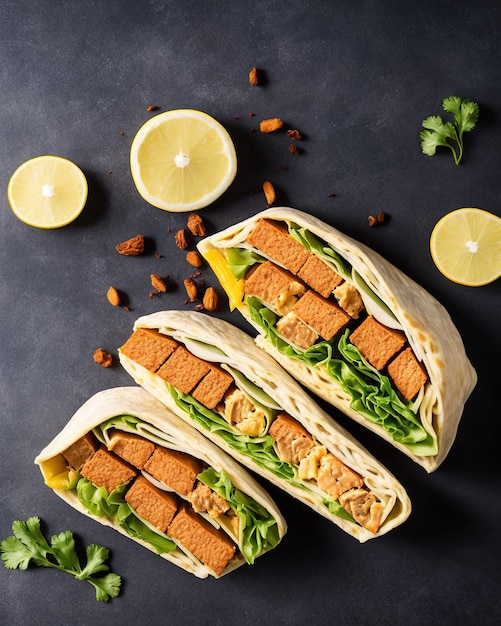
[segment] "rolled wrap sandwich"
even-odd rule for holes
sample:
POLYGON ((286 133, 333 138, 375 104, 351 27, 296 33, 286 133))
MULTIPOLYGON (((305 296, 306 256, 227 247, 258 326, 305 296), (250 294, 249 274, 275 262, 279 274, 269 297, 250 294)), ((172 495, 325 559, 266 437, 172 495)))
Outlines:
POLYGON ((454 440, 465 403, 476 382, 476 374, 466 355, 462 340, 447 311, 425 290, 375 252, 308 214, 289 208, 272 208, 201 241, 198 248, 216 274, 229 297, 231 308, 236 308, 258 331, 257 344, 269 353, 310 390, 391 443, 430 472, 436 469, 446 456, 454 440))
POLYGON ((181 420, 141 387, 122 387, 99 392, 82 405, 60 433, 35 459, 48 485, 59 496, 79 511, 118 531, 200 578, 210 575, 218 578, 246 563, 253 563, 257 557, 276 546, 286 532, 286 524, 272 499, 242 467, 193 428, 181 420))
POLYGON ((385 533, 404 521, 410 513, 410 504, 406 492, 393 476, 324 412, 296 382, 267 354, 256 346, 251 337, 227 322, 196 312, 164 311, 139 318, 135 323, 133 333, 119 350, 120 362, 133 379, 185 420, 242 463, 315 510, 362 542, 385 533))

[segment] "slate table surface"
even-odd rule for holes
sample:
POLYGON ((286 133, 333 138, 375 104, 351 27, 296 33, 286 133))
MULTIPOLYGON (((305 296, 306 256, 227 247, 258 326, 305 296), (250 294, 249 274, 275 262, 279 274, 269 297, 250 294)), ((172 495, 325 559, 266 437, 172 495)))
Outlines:
MULTIPOLYGON (((10 535, 13 520, 40 515, 47 535, 71 528, 81 545, 95 542, 111 548, 111 567, 124 578, 120 596, 107 603, 96 602, 91 586, 62 573, 35 567, 11 571, 0 565, 0 622, 7 625, 168 624, 495 624, 501 619, 501 540, 499 366, 501 342, 501 281, 475 289, 450 282, 437 271, 429 254, 429 236, 439 218, 458 207, 477 206, 501 216, 501 5, 494 1, 416 1, 193 1, 3 0, 0 7, 0 488, 0 538, 10 535), (431 475, 386 443, 331 408, 329 412, 390 469, 407 488, 414 510, 405 525, 363 545, 276 488, 268 487, 288 521, 289 531, 279 548, 221 580, 199 580, 115 532, 77 513, 45 487, 33 459, 86 399, 103 388, 134 384, 118 364, 106 370, 92 360, 93 351, 100 346, 115 354, 138 316, 163 309, 190 309, 181 283, 191 270, 174 241, 174 232, 186 224, 187 215, 168 213, 148 205, 136 191, 129 170, 129 147, 138 128, 155 113, 178 108, 197 108, 214 116, 227 128, 235 143, 239 166, 235 181, 219 201, 200 211, 210 234, 266 208, 261 183, 272 180, 277 192, 277 203, 307 211, 373 247, 444 303, 461 334, 480 381, 465 407, 455 444, 443 465, 431 475), (24 160, 43 154, 57 154, 80 165, 89 182, 89 199, 81 216, 70 226, 52 231, 37 230, 18 221, 9 208, 5 191, 10 175, 24 160), (424 117, 441 114, 442 98, 452 95, 473 99, 481 105, 478 126, 465 137, 465 160, 457 167, 447 150, 429 158, 420 152, 419 131, 424 117), (259 120, 277 116, 304 135, 299 155, 290 154, 286 134, 261 135, 259 120), (117 255, 114 245, 141 232, 148 239, 147 253, 134 259, 117 255), (172 291, 151 299, 150 273, 170 274, 172 291), (111 307, 105 296, 110 284, 126 294, 130 311, 111 307), (252 88, 246 76, 253 65, 260 69, 262 84, 252 88), (378 228, 369 228, 368 216, 383 211, 387 219, 378 228)), ((238 313, 229 313, 223 293, 218 315, 251 332, 238 313)), ((210 269, 203 267, 204 284, 218 285, 210 269)))

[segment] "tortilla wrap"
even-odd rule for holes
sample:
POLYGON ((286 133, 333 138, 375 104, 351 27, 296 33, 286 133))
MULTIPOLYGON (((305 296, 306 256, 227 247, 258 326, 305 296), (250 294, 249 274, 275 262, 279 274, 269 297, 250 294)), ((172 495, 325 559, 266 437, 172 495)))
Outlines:
MULTIPOLYGON (((79 408, 60 433, 36 456, 35 463, 39 465, 47 485, 52 487, 55 493, 77 510, 107 526, 111 527, 145 547, 159 554, 164 558, 200 578, 211 575, 217 578, 254 559, 278 544, 286 532, 286 523, 275 503, 262 487, 234 460, 140 387, 123 387, 105 390, 95 394, 79 408), (190 552, 170 539, 169 551, 162 551, 164 535, 160 537, 160 547, 154 542, 150 544, 151 535, 146 531, 144 539, 139 532, 129 533, 120 523, 119 514, 112 519, 103 514, 97 516, 91 513, 78 496, 74 483, 82 477, 69 467, 62 453, 89 432, 96 434, 101 444, 109 445, 110 433, 117 430, 137 435, 163 448, 188 454, 214 470, 239 499, 242 513, 248 526, 244 534, 239 513, 230 519, 226 514, 211 521, 212 526, 224 529, 238 548, 222 573, 217 575, 190 552), (258 527, 262 532, 259 542, 252 538, 249 505, 255 511, 258 527)), ((142 520, 155 533, 160 532, 150 524, 142 520)), ((132 527, 137 530, 136 516, 132 527)), ((210 521, 209 515, 203 514, 206 520, 210 521)))
MULTIPOLYGON (((255 343, 270 354, 307 388, 392 444, 430 472, 435 470, 444 460, 454 441, 465 403, 476 383, 476 373, 466 355, 462 340, 446 309, 424 289, 374 251, 310 215, 292 208, 280 207, 267 210, 202 240, 197 247, 211 266, 229 296, 231 308, 236 308, 258 332, 255 343), (286 344, 277 334, 267 306, 243 294, 248 268, 243 260, 235 277, 235 259, 231 268, 228 259, 233 255, 258 253, 263 261, 271 258, 245 242, 262 218, 269 222, 286 224, 292 237, 333 269, 361 295, 366 314, 382 324, 402 333, 427 379, 415 398, 402 400, 385 371, 379 372, 359 354, 354 359, 358 361, 345 376, 347 366, 345 356, 329 358, 303 358, 309 353, 286 344), (350 386, 348 379, 354 375, 367 392, 362 393, 350 386), (399 424, 394 420, 392 413, 394 405, 398 416, 399 424), (385 410, 389 401, 392 411, 385 410), (375 398, 376 406, 369 405, 375 398)), ((354 350, 348 339, 347 345, 351 355, 354 350)), ((323 341, 323 349, 331 350, 323 341)))
MULTIPOLYGON (((361 542, 386 533, 406 520, 410 513, 411 505, 405 490, 390 472, 385 468, 347 432, 324 412, 285 370, 272 358, 257 346, 249 335, 225 321, 192 311, 164 311, 141 317, 135 321, 133 334, 119 350, 120 362, 133 379, 183 419, 193 425, 202 433, 240 462, 324 516, 361 542), (332 454, 342 463, 347 472, 356 473, 363 483, 358 495, 372 494, 381 510, 378 528, 369 530, 354 519, 340 504, 343 494, 337 499, 319 488, 314 480, 301 480, 297 464, 284 462, 277 455, 274 439, 268 434, 281 413, 287 414, 307 431, 316 445, 315 450, 324 447, 332 461, 332 454), (195 400, 199 386, 194 391, 183 393, 166 380, 163 373, 166 365, 149 367, 139 362, 139 357, 132 358, 131 342, 146 329, 172 340, 203 362, 231 375, 231 387, 215 409, 210 410, 195 400), (221 406, 227 407, 234 388, 249 400, 253 408, 258 407, 267 420, 263 420, 262 431, 249 433, 222 416, 221 406)), ((149 358, 153 350, 145 348, 145 358, 149 358)))

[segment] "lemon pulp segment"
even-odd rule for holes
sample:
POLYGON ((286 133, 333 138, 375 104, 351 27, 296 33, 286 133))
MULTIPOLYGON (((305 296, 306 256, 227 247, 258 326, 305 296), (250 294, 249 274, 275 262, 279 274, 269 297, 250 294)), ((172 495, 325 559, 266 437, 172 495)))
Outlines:
POLYGON ((236 173, 236 157, 233 144, 227 132, 216 120, 202 112, 189 110, 176 110, 166 112, 151 119, 142 126, 136 135, 131 147, 131 172, 138 191, 145 200, 158 208, 173 211, 190 211, 207 206, 218 198, 229 187, 236 173))
POLYGON ((439 220, 433 229, 430 239, 430 249, 433 261, 441 273, 451 281, 468 286, 479 286, 487 284, 501 276, 501 218, 481 209, 471 208, 462 208, 449 213, 439 220))
POLYGON ((44 155, 29 160, 20 165, 12 175, 9 181, 7 192, 9 203, 15 215, 22 221, 31 226, 49 229, 62 227, 73 221, 81 212, 87 199, 88 187, 84 174, 73 162, 61 157, 49 155, 44 155))

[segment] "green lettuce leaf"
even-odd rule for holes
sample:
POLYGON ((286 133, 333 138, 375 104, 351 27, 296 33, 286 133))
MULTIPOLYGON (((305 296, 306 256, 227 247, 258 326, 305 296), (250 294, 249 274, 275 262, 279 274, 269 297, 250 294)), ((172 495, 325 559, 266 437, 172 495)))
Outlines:
POLYGON ((310 252, 315 254, 329 265, 334 265, 336 272, 346 279, 351 279, 351 265, 347 262, 325 242, 317 237, 307 229, 299 226, 291 222, 288 223, 289 234, 298 241, 310 252))
POLYGON ((437 454, 437 442, 423 427, 418 417, 411 409, 411 403, 404 403, 393 388, 388 377, 368 364, 354 345, 348 342, 350 330, 346 330, 336 344, 324 341, 315 344, 307 350, 301 351, 293 347, 278 336, 275 327, 277 316, 253 297, 247 297, 246 301, 253 319, 263 330, 266 337, 279 352, 314 367, 324 364, 329 375, 338 382, 352 398, 350 406, 370 421, 379 425, 396 441, 406 446, 415 454, 424 456, 437 454))
MULTIPOLYGON (((291 484, 304 490, 308 490, 307 486, 297 478, 298 468, 292 464, 280 460, 275 451, 273 438, 269 435, 261 437, 253 437, 236 434, 223 417, 199 403, 192 397, 177 390, 168 383, 165 383, 175 401, 188 415, 192 419, 206 430, 219 436, 232 448, 249 457, 259 466, 269 470, 277 476, 285 480, 291 484)), ((331 501, 326 499, 323 504, 329 508, 330 512, 350 520, 354 521, 337 501, 331 501)))
POLYGON ((159 554, 172 552, 177 548, 176 543, 164 536, 156 533, 136 516, 131 507, 124 501, 124 494, 127 488, 126 484, 119 486, 109 494, 105 487, 96 487, 87 479, 82 477, 78 482, 76 489, 79 499, 92 515, 99 517, 106 517, 117 523, 132 537, 139 538, 152 545, 159 554))
POLYGON ((273 517, 263 506, 234 487, 230 479, 224 470, 218 471, 210 467, 198 475, 198 479, 217 493, 227 501, 240 520, 242 532, 242 552, 247 562, 252 564, 258 555, 276 546, 280 540, 277 523, 273 517))
POLYGON ((231 271, 237 280, 244 278, 250 268, 257 263, 263 263, 266 259, 254 252, 246 248, 240 248, 237 247, 233 248, 229 248, 225 250, 226 261, 231 271))

